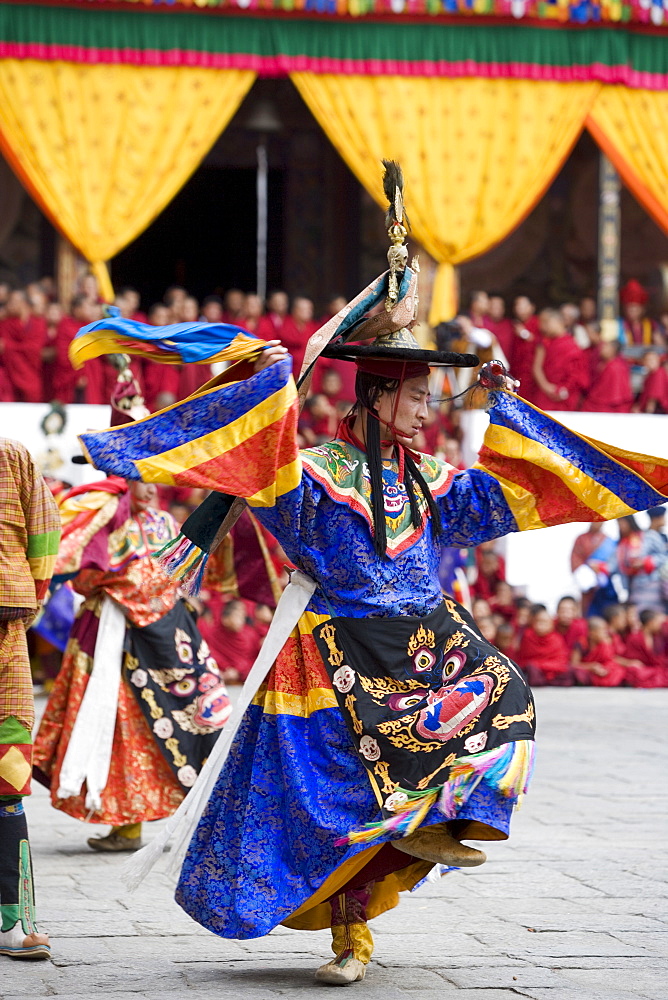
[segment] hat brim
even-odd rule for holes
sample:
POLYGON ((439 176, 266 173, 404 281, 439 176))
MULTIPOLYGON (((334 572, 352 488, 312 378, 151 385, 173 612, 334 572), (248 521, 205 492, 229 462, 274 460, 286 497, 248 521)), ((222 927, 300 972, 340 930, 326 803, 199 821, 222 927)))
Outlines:
POLYGON ((481 363, 477 355, 452 352, 427 350, 397 347, 383 348, 376 343, 363 345, 359 344, 343 344, 327 347, 321 352, 321 357, 354 362, 359 359, 395 360, 415 362, 422 362, 434 367, 441 366, 468 368, 476 367, 481 363))

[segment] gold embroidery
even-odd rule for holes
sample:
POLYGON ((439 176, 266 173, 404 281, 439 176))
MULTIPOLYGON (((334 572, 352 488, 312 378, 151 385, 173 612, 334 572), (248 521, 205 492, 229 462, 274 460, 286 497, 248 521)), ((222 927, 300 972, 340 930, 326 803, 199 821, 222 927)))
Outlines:
MULTIPOLYGON (((471 677, 484 672, 493 674, 496 678, 497 682, 489 703, 490 705, 499 700, 505 689, 510 678, 510 672, 507 666, 496 656, 488 656, 483 663, 472 672, 471 677)), ((468 730, 464 730, 460 735, 468 730)))
POLYGON ((165 740, 165 745, 172 754, 175 767, 179 768, 187 764, 188 760, 186 756, 179 751, 178 746, 178 741, 174 736, 165 740))
POLYGON ((153 691, 146 687, 143 687, 141 695, 142 699, 148 703, 151 717, 154 719, 160 719, 164 714, 163 709, 157 705, 153 691))
POLYGON ((456 759, 456 753, 451 753, 432 773, 426 776, 417 783, 417 790, 424 790, 429 786, 435 776, 443 769, 452 765, 456 759))
POLYGON ((533 704, 529 704, 524 713, 510 716, 496 715, 492 721, 492 726, 499 730, 508 729, 512 723, 525 721, 528 723, 533 723, 535 715, 533 704))
POLYGON ((446 606, 447 610, 454 620, 456 622, 468 628, 466 623, 461 616, 457 610, 457 607, 454 601, 444 596, 444 602, 446 606))
POLYGON ((416 632, 410 637, 407 650, 407 655, 411 656, 419 649, 423 647, 434 648, 435 644, 435 639, 434 632, 429 629, 425 629, 421 623, 416 632))
POLYGON ((402 681, 391 678, 368 678, 358 673, 358 679, 364 691, 369 694, 375 699, 381 699, 393 693, 410 693, 411 691, 419 689, 423 690, 428 686, 423 682, 410 678, 402 681))
POLYGON ((363 726, 357 715, 354 707, 356 699, 354 695, 348 694, 345 700, 345 706, 350 716, 354 730, 357 735, 361 735, 363 731, 363 726))
POLYGON ((416 739, 408 730, 394 735, 387 734, 387 739, 395 746, 400 749, 406 749, 412 752, 429 752, 443 749, 443 743, 439 742, 430 742, 426 743, 416 739))
POLYGON ((336 635, 336 628, 329 622, 321 628, 320 635, 325 642, 328 648, 329 652, 328 660, 331 665, 337 667, 342 665, 344 658, 344 654, 336 645, 335 639, 336 635))
POLYGON ((465 638, 464 633, 457 631, 450 637, 446 641, 444 648, 444 656, 447 656, 452 649, 456 646, 461 648, 465 648, 469 645, 470 640, 465 638))
POLYGON ((391 794, 399 787, 397 782, 391 781, 389 777, 389 764, 383 761, 378 761, 374 768, 374 773, 382 780, 382 794, 391 794))

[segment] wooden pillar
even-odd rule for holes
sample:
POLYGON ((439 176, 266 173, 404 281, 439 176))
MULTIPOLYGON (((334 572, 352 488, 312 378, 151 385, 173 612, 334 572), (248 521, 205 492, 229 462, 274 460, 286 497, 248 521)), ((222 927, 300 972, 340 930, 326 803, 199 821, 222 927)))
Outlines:
POLYGON ((598 252, 598 312, 603 340, 615 340, 618 336, 620 266, 621 219, 620 210, 620 180, 618 172, 605 154, 600 152, 599 186, 599 229, 598 252))
POLYGON ((76 291, 78 280, 87 271, 87 263, 72 244, 63 235, 58 235, 56 251, 56 282, 58 299, 65 310, 69 310, 70 302, 76 291))

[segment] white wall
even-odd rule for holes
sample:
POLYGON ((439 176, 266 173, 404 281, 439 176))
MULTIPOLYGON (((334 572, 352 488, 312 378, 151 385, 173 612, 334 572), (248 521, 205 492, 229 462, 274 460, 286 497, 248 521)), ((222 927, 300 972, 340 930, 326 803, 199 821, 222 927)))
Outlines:
POLYGON ((66 407, 67 422, 63 434, 46 438, 39 425, 50 410, 49 404, 18 403, 0 403, 0 436, 18 440, 26 446, 42 471, 77 485, 106 477, 88 464, 78 465, 71 462, 72 456, 82 454, 77 435, 92 429, 103 429, 109 426, 111 406, 95 405, 70 405, 66 407))
MULTIPOLYGON (((525 587, 528 599, 546 604, 553 611, 560 597, 570 593, 579 593, 573 582, 570 570, 570 554, 575 538, 587 528, 576 523, 510 535, 499 546, 506 556, 508 581, 514 586, 525 587)), ((582 413, 554 413, 555 418, 577 432, 619 447, 668 460, 668 415, 582 413)), ((464 459, 467 465, 475 462, 488 422, 488 415, 482 410, 463 410, 462 425, 465 436, 464 459)), ((603 530, 616 539, 618 534, 616 522, 603 524, 603 530)), ((648 526, 648 518, 643 512, 636 517, 642 528, 648 526)))

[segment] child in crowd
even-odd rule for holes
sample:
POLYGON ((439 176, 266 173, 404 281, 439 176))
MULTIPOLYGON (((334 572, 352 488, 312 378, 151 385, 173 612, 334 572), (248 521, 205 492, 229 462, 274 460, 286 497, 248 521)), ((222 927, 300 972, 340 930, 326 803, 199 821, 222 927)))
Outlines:
POLYGON ((579 683, 596 686, 613 687, 619 686, 626 680, 627 668, 616 658, 614 647, 606 621, 600 617, 593 617, 588 620, 587 637, 581 652, 577 649, 573 651, 574 674, 579 683))
POLYGON ((517 660, 518 650, 518 643, 516 637, 515 630, 512 624, 506 622, 497 627, 496 634, 495 644, 501 653, 513 660, 517 660))
POLYGON ((585 644, 587 637, 587 623, 585 619, 579 616, 579 609, 578 604, 573 596, 563 596, 557 606, 557 614, 554 621, 555 629, 563 638, 570 653, 579 645, 585 644))
POLYGON ((225 681, 229 683, 243 683, 247 676, 258 654, 261 640, 258 632, 248 620, 246 606, 242 600, 232 599, 224 605, 218 621, 209 622, 205 620, 200 620, 200 630, 209 645, 211 651, 223 673, 225 681))
POLYGON ((555 629, 553 621, 543 604, 535 604, 531 610, 530 623, 522 635, 518 655, 518 665, 524 670, 531 687, 548 685, 561 686, 571 686, 573 682, 572 672, 570 667, 568 649, 564 639, 555 629))
POLYGON ((495 615, 499 615, 505 622, 511 623, 515 620, 516 612, 516 608, 513 602, 513 592, 511 587, 505 580, 499 580, 496 585, 494 595, 489 601, 490 608, 495 615))
POLYGON ((640 629, 631 633, 626 641, 625 652, 626 659, 638 661, 639 666, 629 668, 627 674, 628 683, 633 687, 648 688, 668 686, 668 659, 665 648, 665 641, 662 634, 663 627, 666 617, 663 613, 646 608, 639 615, 640 629))

